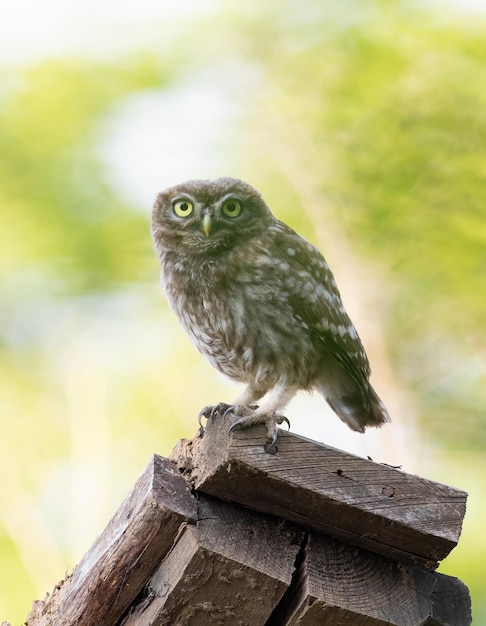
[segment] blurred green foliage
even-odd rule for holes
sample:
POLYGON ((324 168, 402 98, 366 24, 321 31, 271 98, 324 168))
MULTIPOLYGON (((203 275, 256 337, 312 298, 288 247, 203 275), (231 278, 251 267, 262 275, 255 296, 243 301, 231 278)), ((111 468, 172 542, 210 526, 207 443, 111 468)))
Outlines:
POLYGON ((17 623, 26 616, 31 600, 42 597, 83 554, 128 490, 157 442, 157 451, 165 454, 181 435, 192 435, 194 408, 205 402, 213 373, 195 354, 163 306, 157 283, 158 270, 149 235, 149 206, 141 213, 110 185, 97 155, 105 123, 117 103, 144 90, 169 90, 182 74, 203 72, 230 64, 229 90, 241 75, 242 86, 235 96, 244 113, 231 141, 239 148, 228 152, 241 174, 262 189, 276 213, 310 238, 337 232, 350 241, 359 263, 378 268, 375 315, 383 330, 394 375, 414 397, 427 452, 441 464, 426 460, 421 464, 431 478, 467 489, 472 498, 460 545, 447 560, 443 571, 463 578, 472 591, 477 624, 486 621, 485 568, 486 545, 481 528, 486 490, 484 483, 486 436, 485 420, 486 212, 486 55, 485 20, 447 19, 410 2, 359 1, 346 3, 285 2, 250 3, 195 26, 193 43, 202 30, 211 45, 187 51, 187 35, 172 55, 141 54, 107 63, 69 59, 51 61, 14 73, 3 67, 0 95, 0 373, 2 379, 0 459, 2 494, 0 509, 0 616, 17 623), (174 422, 159 419, 162 405, 174 422))
POLYGON ((119 283, 137 279, 140 271, 142 233, 147 230, 146 220, 127 206, 107 185, 94 154, 97 126, 108 109, 115 101, 136 91, 163 85, 168 79, 168 72, 152 58, 145 57, 115 66, 92 65, 79 61, 52 61, 25 70, 5 91, 1 103, 2 123, 0 127, 0 200, 3 207, 0 234, 2 253, 0 276, 12 279, 12 272, 29 268, 50 275, 51 284, 62 291, 79 292, 110 288, 119 283))

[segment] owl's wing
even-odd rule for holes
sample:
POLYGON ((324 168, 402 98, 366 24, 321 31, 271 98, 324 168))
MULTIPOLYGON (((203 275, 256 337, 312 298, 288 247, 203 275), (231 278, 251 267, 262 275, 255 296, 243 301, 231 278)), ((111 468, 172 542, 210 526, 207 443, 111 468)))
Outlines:
POLYGON ((356 379, 368 378, 370 374, 370 365, 361 341, 356 330, 344 308, 339 291, 331 271, 320 251, 285 224, 278 222, 274 227, 275 244, 281 253, 281 258, 285 258, 286 262, 282 263, 282 282, 297 321, 305 325, 316 339, 321 342, 327 351, 356 379))

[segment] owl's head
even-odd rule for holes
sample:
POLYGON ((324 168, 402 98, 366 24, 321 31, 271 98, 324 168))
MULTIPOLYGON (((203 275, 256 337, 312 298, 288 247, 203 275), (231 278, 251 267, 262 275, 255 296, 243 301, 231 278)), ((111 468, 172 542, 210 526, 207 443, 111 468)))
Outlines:
POLYGON ((263 232, 275 219, 257 190, 242 180, 225 177, 212 180, 192 180, 167 189, 157 196, 153 211, 152 234, 159 254, 176 249, 194 254, 203 253, 218 254, 263 232))

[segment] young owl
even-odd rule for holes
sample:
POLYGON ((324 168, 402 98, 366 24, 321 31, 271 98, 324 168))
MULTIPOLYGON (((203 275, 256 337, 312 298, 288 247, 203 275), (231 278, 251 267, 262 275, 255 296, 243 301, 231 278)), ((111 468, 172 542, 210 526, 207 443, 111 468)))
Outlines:
POLYGON ((355 431, 364 432, 366 426, 380 426, 390 419, 386 409, 369 382, 370 368, 367 356, 355 328, 345 310, 331 270, 319 251, 285 224, 275 218, 257 190, 241 180, 226 177, 213 180, 194 180, 170 188, 158 194, 153 211, 152 233, 161 265, 162 279, 169 302, 198 350, 221 372, 232 379, 247 384, 245 389, 232 405, 221 404, 204 408, 200 415, 211 417, 222 408, 238 417, 232 427, 266 423, 269 438, 275 443, 278 424, 286 420, 280 413, 298 390, 318 390, 342 421, 355 431))

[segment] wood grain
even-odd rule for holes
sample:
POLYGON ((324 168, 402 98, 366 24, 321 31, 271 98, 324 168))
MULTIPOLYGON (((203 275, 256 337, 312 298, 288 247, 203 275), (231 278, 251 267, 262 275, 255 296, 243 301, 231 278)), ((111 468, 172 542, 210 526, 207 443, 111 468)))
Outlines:
POLYGON ((342 543, 326 537, 311 533, 305 549, 305 554, 291 588, 267 626, 305 626, 347 624, 358 624, 362 626, 420 626, 427 624, 438 626, 468 626, 471 622, 471 607, 468 589, 458 579, 397 562, 342 543))
POLYGON ((218 420, 209 420, 204 437, 198 437, 175 450, 172 456, 197 490, 301 524, 311 529, 328 534, 386 556, 434 568, 458 542, 465 510, 467 496, 465 492, 356 456, 284 431, 279 432, 276 455, 265 452, 265 429, 258 426, 228 434, 229 420, 222 426, 218 420))
POLYGON ((123 626, 166 626, 174 624, 185 624, 193 626, 221 625, 234 626, 250 625, 257 626, 264 624, 290 584, 294 568, 294 563, 305 533, 268 517, 202 495, 199 507, 199 524, 186 528, 174 547, 162 562, 148 584, 145 593, 123 621, 123 626))

